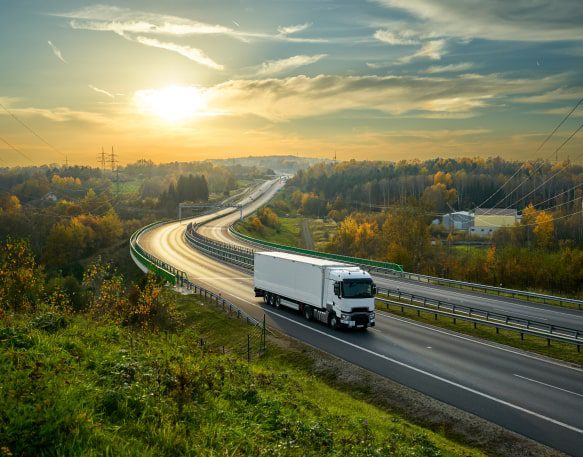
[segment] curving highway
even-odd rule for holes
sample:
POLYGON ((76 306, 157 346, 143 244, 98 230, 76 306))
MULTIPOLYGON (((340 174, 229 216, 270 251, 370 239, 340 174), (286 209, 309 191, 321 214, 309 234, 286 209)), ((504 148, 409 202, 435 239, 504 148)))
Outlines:
MULTIPOLYGON (((253 293, 252 278, 246 273, 205 256, 189 247, 184 238, 186 223, 192 221, 201 222, 213 216, 205 216, 187 221, 166 224, 142 235, 138 241, 145 250, 188 273, 190 280, 225 296, 250 314, 260 319, 266 314, 268 323, 291 336, 355 364, 545 444, 575 456, 583 456, 583 370, 510 348, 478 340, 379 312, 376 327, 366 332, 339 332, 331 330, 321 324, 306 321, 294 312, 266 307, 253 293)), ((232 242, 224 228, 238 218, 238 214, 223 210, 224 217, 200 228, 205 235, 232 242)), ((248 197, 244 214, 250 213, 270 199, 281 185, 267 183, 248 197)))

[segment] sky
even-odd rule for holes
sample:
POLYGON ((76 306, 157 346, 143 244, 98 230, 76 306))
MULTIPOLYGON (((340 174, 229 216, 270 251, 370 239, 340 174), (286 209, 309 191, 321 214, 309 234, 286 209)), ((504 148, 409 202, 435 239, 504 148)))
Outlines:
MULTIPOLYGON (((210 1, 190 0, 93 2, 57 0, 0 0, 0 166, 63 163, 96 165, 102 146, 107 153, 114 149, 122 164, 144 159, 162 162, 259 155, 284 154, 324 158, 386 160, 441 157, 501 156, 509 160, 555 157, 554 151, 583 121, 583 105, 579 107, 541 150, 541 143, 583 96, 583 11, 580 0, 268 0, 210 1)), ((583 162, 583 131, 556 153, 558 159, 583 162)))

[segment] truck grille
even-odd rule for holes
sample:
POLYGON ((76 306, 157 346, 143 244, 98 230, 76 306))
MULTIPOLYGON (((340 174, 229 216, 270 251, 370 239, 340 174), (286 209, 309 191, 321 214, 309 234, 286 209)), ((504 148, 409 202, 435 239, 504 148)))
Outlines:
POLYGON ((363 312, 368 313, 368 308, 366 307, 355 307, 357 308, 352 308, 352 312, 354 313, 359 312, 363 312))
POLYGON ((356 325, 366 325, 369 323, 369 319, 368 315, 357 315, 352 317, 356 325))

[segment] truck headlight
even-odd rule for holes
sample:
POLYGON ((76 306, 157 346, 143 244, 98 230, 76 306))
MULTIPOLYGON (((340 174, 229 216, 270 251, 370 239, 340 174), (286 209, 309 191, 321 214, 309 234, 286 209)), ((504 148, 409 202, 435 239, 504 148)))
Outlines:
POLYGON ((341 319, 344 320, 348 320, 350 319, 350 315, 346 314, 341 314, 341 319))
POLYGON ((374 311, 370 313, 369 316, 369 320, 371 321, 375 320, 375 316, 376 316, 374 311))

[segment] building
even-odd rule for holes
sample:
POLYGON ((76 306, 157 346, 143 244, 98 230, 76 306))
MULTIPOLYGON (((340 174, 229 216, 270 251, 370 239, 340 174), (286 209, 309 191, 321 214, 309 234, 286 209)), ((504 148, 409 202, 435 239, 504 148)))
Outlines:
POLYGON ((481 236, 489 236, 496 230, 501 227, 508 226, 513 226, 518 220, 517 210, 513 209, 489 208, 476 208, 474 215, 474 221, 473 226, 469 230, 470 234, 481 236))
POLYGON ((467 211, 459 211, 443 215, 442 224, 447 230, 452 231, 457 230, 469 230, 473 226, 474 218, 473 214, 467 211))

